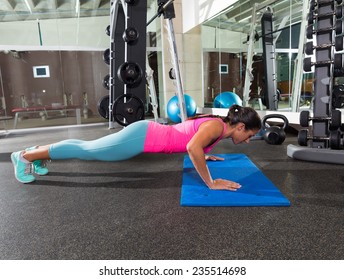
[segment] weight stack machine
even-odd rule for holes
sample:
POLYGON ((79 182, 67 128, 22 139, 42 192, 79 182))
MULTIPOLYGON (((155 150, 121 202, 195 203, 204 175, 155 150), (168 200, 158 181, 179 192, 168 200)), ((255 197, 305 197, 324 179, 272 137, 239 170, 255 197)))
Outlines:
POLYGON ((109 65, 109 74, 104 77, 103 86, 110 91, 108 96, 104 96, 98 103, 98 110, 101 116, 109 120, 109 128, 113 128, 114 120, 122 126, 126 126, 136 121, 144 119, 145 114, 146 84, 145 74, 146 70, 146 27, 147 1, 137 0, 111 0, 110 15, 110 25, 106 28, 106 32, 110 37, 110 48, 104 51, 104 62, 109 65))
POLYGON ((273 26, 273 12, 270 6, 267 6, 277 1, 266 1, 261 3, 256 3, 253 5, 250 30, 248 38, 248 44, 246 68, 246 77, 244 82, 243 101, 243 106, 249 106, 251 84, 254 79, 252 72, 253 70, 254 45, 256 41, 258 41, 260 37, 256 31, 258 25, 259 19, 258 15, 262 14, 260 22, 262 32, 261 36, 262 40, 265 85, 261 96, 259 96, 260 108, 262 110, 262 104, 264 104, 268 110, 278 110, 278 99, 276 75, 276 63, 275 42, 273 26))
POLYGON ((287 150, 288 156, 297 159, 309 161, 344 164, 343 137, 343 127, 341 121, 341 111, 336 109, 336 104, 334 96, 334 83, 335 77, 342 73, 343 66, 343 55, 337 52, 343 51, 343 11, 342 0, 311 0, 308 18, 308 25, 306 31, 306 35, 309 40, 305 45, 304 52, 307 55, 316 57, 314 62, 311 57, 304 57, 304 72, 310 72, 314 66, 314 85, 313 89, 314 93, 313 116, 310 116, 310 111, 300 111, 300 126, 309 128, 300 130, 298 136, 298 143, 300 146, 292 145, 288 145, 287 150), (313 124, 309 127, 310 122, 313 124))
POLYGON ((265 86, 264 97, 266 108, 270 110, 278 110, 278 101, 276 81, 275 50, 273 33, 273 14, 269 8, 263 14, 261 19, 262 33, 263 57, 265 72, 265 86))

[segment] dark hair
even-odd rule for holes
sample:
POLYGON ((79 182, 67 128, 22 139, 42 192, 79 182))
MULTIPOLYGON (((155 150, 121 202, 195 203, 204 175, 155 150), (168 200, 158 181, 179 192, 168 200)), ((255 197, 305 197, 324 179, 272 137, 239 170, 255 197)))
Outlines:
POLYGON ((227 115, 224 119, 223 118, 224 122, 228 122, 231 126, 241 122, 245 124, 245 128, 248 130, 259 129, 257 130, 261 129, 261 120, 258 114, 253 108, 249 107, 242 107, 238 105, 232 105, 229 110, 227 115))
POLYGON ((229 123, 229 125, 233 126, 239 123, 244 123, 245 125, 245 129, 248 130, 253 130, 257 129, 257 130, 261 129, 262 123, 261 125, 261 120, 258 114, 253 108, 249 107, 243 107, 239 105, 232 105, 229 109, 229 110, 226 117, 224 117, 217 115, 204 115, 196 116, 189 119, 202 118, 208 117, 215 118, 221 118, 224 122, 229 123))

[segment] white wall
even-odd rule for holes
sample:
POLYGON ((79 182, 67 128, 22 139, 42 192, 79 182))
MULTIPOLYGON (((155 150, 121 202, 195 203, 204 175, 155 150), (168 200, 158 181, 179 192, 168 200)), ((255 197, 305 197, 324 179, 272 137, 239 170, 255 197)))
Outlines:
POLYGON ((247 35, 242 33, 212 27, 206 26, 202 26, 202 45, 203 49, 220 49, 229 50, 232 52, 243 52, 247 50, 247 46, 245 42, 247 39, 247 35))
POLYGON ((39 30, 37 21, 0 22, 0 46, 1 50, 10 50, 14 48, 16 50, 47 50, 56 49, 54 50, 64 49, 79 50, 77 49, 98 50, 103 50, 109 46, 109 36, 106 35, 105 30, 109 23, 109 16, 105 16, 101 17, 90 17, 86 18, 42 20, 39 22, 41 31, 42 47, 40 44, 39 30))
POLYGON ((231 5, 237 2, 239 0, 182 0, 183 18, 183 32, 185 33, 200 24, 214 16, 231 5))

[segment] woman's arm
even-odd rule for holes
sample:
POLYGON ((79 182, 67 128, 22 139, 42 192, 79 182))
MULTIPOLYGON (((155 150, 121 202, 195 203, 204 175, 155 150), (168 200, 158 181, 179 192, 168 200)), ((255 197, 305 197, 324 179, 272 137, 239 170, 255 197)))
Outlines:
POLYGON ((205 155, 203 149, 222 135, 223 131, 223 126, 219 121, 214 120, 212 121, 208 121, 202 124, 197 132, 189 142, 187 145, 187 151, 194 166, 196 170, 206 185, 211 189, 225 189, 233 191, 241 187, 240 185, 234 182, 226 180, 220 179, 213 179, 206 164, 206 160, 205 155))

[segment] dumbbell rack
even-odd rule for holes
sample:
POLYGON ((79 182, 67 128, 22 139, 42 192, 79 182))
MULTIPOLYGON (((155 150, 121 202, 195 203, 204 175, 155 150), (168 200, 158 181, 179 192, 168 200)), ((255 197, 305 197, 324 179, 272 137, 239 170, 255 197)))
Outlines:
POLYGON ((343 133, 341 130, 341 112, 333 107, 332 99, 334 79, 336 70, 343 68, 343 60, 342 55, 338 52, 343 50, 343 11, 342 0, 310 0, 310 8, 308 16, 308 26, 306 30, 307 38, 312 41, 306 42, 304 51, 306 55, 315 55, 315 61, 310 57, 305 57, 304 62, 304 71, 309 72, 314 66, 314 85, 313 89, 314 93, 313 115, 311 118, 309 110, 300 112, 300 125, 304 127, 308 127, 311 121, 312 127, 308 129, 300 129, 298 136, 298 142, 300 146, 288 145, 287 152, 288 156, 297 159, 311 161, 344 164, 343 137, 343 133))

